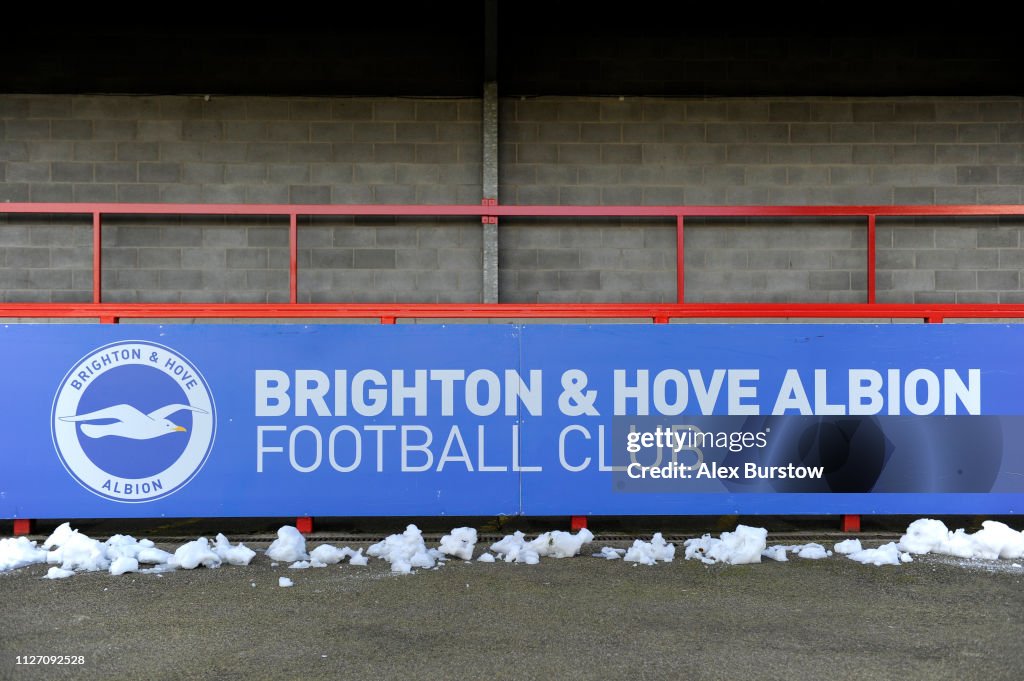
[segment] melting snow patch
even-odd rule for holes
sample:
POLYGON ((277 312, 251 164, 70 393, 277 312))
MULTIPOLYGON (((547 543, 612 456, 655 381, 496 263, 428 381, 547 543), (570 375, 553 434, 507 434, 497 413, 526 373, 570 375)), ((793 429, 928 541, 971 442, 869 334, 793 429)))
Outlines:
POLYGON ((76 531, 71 529, 68 523, 64 523, 45 541, 44 547, 54 547, 47 556, 47 562, 51 564, 59 564, 64 570, 73 570, 96 571, 109 569, 111 561, 106 556, 108 546, 76 531))
POLYGON ((257 553, 242 543, 233 546, 225 535, 219 533, 216 538, 213 550, 221 561, 225 562, 232 565, 243 566, 248 566, 257 553))
POLYGON ((365 566, 368 564, 368 560, 367 556, 363 555, 363 550, 359 549, 356 553, 351 556, 349 560, 350 565, 357 566, 365 566))
POLYGON ((839 542, 834 545, 834 551, 839 554, 846 555, 862 551, 863 548, 859 539, 848 539, 843 541, 839 542))
POLYGON ((584 527, 574 535, 563 531, 555 531, 543 533, 529 544, 529 548, 537 552, 538 556, 557 558, 564 558, 578 555, 583 545, 591 542, 594 537, 593 533, 584 527))
POLYGON ((298 561, 293 563, 288 567, 291 569, 308 569, 311 565, 309 561, 298 561))
POLYGON ((869 549, 865 549, 847 554, 847 558, 863 564, 872 564, 877 566, 888 565, 898 565, 904 562, 908 562, 912 561, 912 556, 906 552, 901 552, 897 544, 893 542, 891 542, 877 548, 869 549))
POLYGON ((329 544, 323 544, 314 549, 310 554, 311 561, 326 565, 330 565, 339 563, 348 558, 350 559, 361 554, 362 548, 358 553, 349 547, 338 548, 329 544))
POLYGON ((158 565, 166 564, 173 558, 173 554, 154 547, 141 549, 136 556, 136 558, 140 564, 143 563, 158 565))
POLYGON ((654 565, 657 561, 670 562, 675 558, 675 545, 666 543, 661 533, 655 533, 650 543, 639 539, 635 540, 633 544, 625 553, 622 559, 626 562, 632 562, 647 565, 654 565))
POLYGON ((48 569, 48 571, 44 578, 45 579, 62 579, 70 577, 74 575, 74 571, 70 570, 65 570, 55 566, 48 569))
POLYGON ((15 569, 37 563, 45 562, 47 558, 47 551, 43 548, 39 548, 34 541, 30 541, 25 537, 17 537, 0 539, 0 572, 15 569))
POLYGON ((201 537, 179 547, 175 552, 169 564, 186 569, 195 569, 201 565, 210 568, 216 568, 220 566, 222 561, 218 555, 211 549, 207 538, 201 537))
POLYGON ((618 549, 610 547, 602 547, 599 553, 592 554, 593 557, 597 557, 604 558, 608 560, 613 560, 620 559, 626 553, 626 549, 618 549))
POLYGON ((489 563, 495 563, 495 557, 490 553, 482 553, 477 559, 478 562, 489 563))
POLYGON ((139 568, 139 563, 137 559, 127 556, 122 556, 115 559, 111 564, 109 569, 110 575, 118 576, 130 572, 136 572, 139 568))
POLYGON ((951 533, 941 521, 932 519, 919 519, 910 524, 906 532, 899 541, 899 548, 904 551, 915 554, 935 553, 963 558, 980 559, 1015 559, 1024 556, 1024 533, 1018 532, 997 521, 984 521, 982 525, 983 529, 973 534, 968 534, 962 528, 951 533))
POLYGON ((308 559, 305 537, 293 526, 283 526, 277 531, 278 537, 266 550, 266 554, 271 560, 290 563, 295 561, 308 559))
POLYGON ((539 564, 539 555, 537 551, 529 546, 525 540, 525 536, 521 531, 517 531, 512 535, 507 535, 497 542, 491 545, 490 550, 505 562, 512 562, 528 564, 539 564))
POLYGON ((832 551, 826 550, 822 545, 815 543, 807 543, 809 544, 794 546, 790 548, 801 558, 814 560, 818 560, 826 558, 832 555, 832 551))
POLYGON ((767 530, 763 528, 755 528, 739 524, 734 532, 723 532, 720 539, 716 539, 707 534, 698 539, 685 540, 685 559, 697 558, 706 564, 721 562, 734 565, 761 562, 761 553, 766 547, 767 530))
POLYGON ((440 550, 443 554, 454 556, 463 560, 471 560, 475 545, 478 539, 477 532, 474 528, 464 527, 452 529, 451 533, 443 536, 440 541, 440 550))
POLYGON ((779 562, 788 562, 787 551, 789 547, 782 545, 777 545, 768 548, 762 551, 761 556, 779 562))
POLYGON ((295 584, 292 580, 286 577, 280 577, 278 581, 279 587, 291 587, 295 584))
POLYGON ((368 555, 388 561, 391 565, 392 572, 406 574, 410 573, 413 568, 433 568, 438 560, 444 560, 444 555, 438 549, 427 549, 420 530, 416 525, 409 524, 403 534, 390 535, 384 540, 370 547, 367 551, 368 555))

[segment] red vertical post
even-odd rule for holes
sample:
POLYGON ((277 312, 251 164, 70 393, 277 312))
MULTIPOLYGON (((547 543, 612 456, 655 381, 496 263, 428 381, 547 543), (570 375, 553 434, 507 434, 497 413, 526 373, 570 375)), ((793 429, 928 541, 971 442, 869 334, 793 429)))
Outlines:
POLYGON ((685 302, 685 278, 684 255, 684 217, 681 215, 677 215, 676 235, 677 239, 676 247, 677 287, 677 303, 681 304, 685 302))
POLYGON ((297 213, 291 213, 289 217, 290 218, 289 231, 289 273, 290 303, 297 304, 297 235, 297 213))
POLYGON ((571 516, 570 527, 571 531, 577 531, 587 528, 587 516, 571 516))
POLYGON ((876 215, 869 215, 868 220, 867 243, 867 301, 870 305, 876 302, 876 215))
POLYGON ((14 519, 13 524, 13 534, 16 536, 22 536, 31 534, 32 528, 32 519, 14 519))
POLYGON ((861 516, 854 514, 846 514, 841 517, 841 532, 860 532, 861 528, 861 516))
POLYGON ((311 534, 313 531, 313 521, 312 517, 298 517, 296 520, 296 529, 303 534, 311 534))
POLYGON ((102 234, 101 213, 95 211, 93 214, 93 302, 98 304, 102 302, 102 234))

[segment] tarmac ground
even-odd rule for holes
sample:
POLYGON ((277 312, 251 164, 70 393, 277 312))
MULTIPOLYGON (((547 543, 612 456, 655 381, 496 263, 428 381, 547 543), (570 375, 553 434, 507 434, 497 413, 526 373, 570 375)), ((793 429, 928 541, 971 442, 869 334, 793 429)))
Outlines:
MULTIPOLYGON (((438 679, 461 678, 520 679, 1019 679, 1024 661, 1024 570, 1014 561, 967 561, 927 555, 901 566, 865 566, 842 557, 735 566, 683 561, 680 537, 733 528, 737 519, 704 518, 692 521, 647 519, 619 527, 612 522, 578 558, 542 559, 538 566, 451 561, 440 569, 393 576, 384 561, 295 571, 259 553, 250 566, 145 574, 82 573, 65 580, 41 580, 48 566, 38 565, 0 574, 0 679, 438 679), (648 567, 591 557, 602 546, 623 546, 658 524, 679 546, 675 562, 648 567), (81 656, 81 665, 18 665, 17 655, 81 656), (292 578, 294 587, 278 587, 279 576, 292 578)), ((184 539, 221 532, 258 550, 266 548, 275 521, 230 521, 179 521, 133 529, 170 551, 184 539)), ((828 546, 842 538, 829 524, 812 520, 769 519, 769 545, 817 540, 828 546)), ((384 525, 322 525, 308 543, 365 546, 377 535, 394 530, 384 525)), ((74 525, 100 540, 127 527, 126 521, 82 521, 74 525)), ((872 547, 897 537, 883 522, 860 536, 872 547)), ((475 525, 490 536, 510 531, 501 521, 481 522, 475 525)), ((952 527, 971 527, 972 519, 944 519, 952 527)), ((545 530, 542 521, 525 530, 545 530)))

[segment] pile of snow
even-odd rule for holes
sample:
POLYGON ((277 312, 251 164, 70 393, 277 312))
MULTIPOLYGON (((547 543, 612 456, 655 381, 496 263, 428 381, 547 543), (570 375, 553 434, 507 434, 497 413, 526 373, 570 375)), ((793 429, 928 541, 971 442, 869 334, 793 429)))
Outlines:
POLYGON ((368 559, 363 554, 363 549, 354 550, 349 547, 345 547, 339 548, 329 544, 322 544, 310 552, 309 556, 310 560, 309 565, 312 567, 325 567, 328 565, 338 564, 348 558, 350 565, 366 565, 368 559))
POLYGON ((654 565, 657 561, 670 562, 675 558, 675 545, 666 543, 661 533, 655 533, 650 543, 637 539, 625 553, 622 559, 626 562, 632 562, 647 565, 654 565))
POLYGON ((1024 556, 1024 533, 1018 532, 998 521, 984 521, 982 525, 983 529, 973 534, 968 534, 961 528, 952 533, 941 521, 933 519, 919 519, 910 524, 906 532, 901 538, 898 544, 900 550, 914 554, 934 553, 964 558, 993 560, 998 559, 1016 559, 1024 556))
POLYGON ((803 559, 820 560, 831 556, 833 553, 820 544, 816 543, 809 543, 800 545, 781 545, 773 546, 762 551, 761 556, 780 562, 788 562, 787 552, 792 553, 803 559))
POLYGON ((486 553, 481 554, 477 559, 478 562, 489 563, 495 563, 495 557, 493 554, 484 552, 486 553))
POLYGON ((279 587, 291 587, 295 584, 292 580, 286 577, 280 577, 278 581, 279 587))
POLYGON ((862 551, 863 548, 859 539, 848 539, 843 541, 839 542, 834 545, 834 551, 839 554, 846 555, 862 551))
POLYGON ((768 548, 762 551, 761 556, 779 562, 788 562, 787 551, 789 547, 784 545, 777 545, 768 548))
POLYGON ((517 531, 512 535, 507 535, 491 545, 490 550, 506 562, 511 562, 529 564, 539 564, 539 555, 537 551, 531 548, 525 539, 525 535, 521 531, 517 531))
POLYGON ((222 561, 231 565, 248 566, 257 553, 255 551, 247 547, 242 543, 232 546, 227 537, 220 532, 216 537, 213 550, 222 561))
POLYGON ((794 546, 790 549, 796 553, 798 557, 806 559, 817 560, 823 559, 832 556, 833 552, 825 549, 825 547, 817 543, 809 543, 802 545, 794 546))
POLYGON ((175 552, 169 564, 186 569, 195 569, 201 565, 210 568, 217 568, 222 564, 222 560, 212 549, 207 538, 201 537, 179 547, 175 552))
POLYGON ((173 554, 158 548, 150 539, 137 540, 133 536, 117 534, 103 542, 93 539, 63 523, 44 541, 41 547, 23 537, 0 540, 0 571, 43 562, 56 566, 49 569, 46 579, 60 579, 68 577, 79 571, 93 571, 108 570, 114 576, 133 572, 160 572, 177 568, 192 569, 200 566, 217 567, 225 562, 234 565, 248 565, 256 553, 241 543, 234 545, 222 534, 218 534, 213 545, 204 537, 188 542, 177 549, 173 554), (156 566, 145 570, 139 568, 144 564, 156 566))
POLYGON ((24 537, 0 539, 0 572, 19 568, 38 563, 45 562, 47 554, 46 550, 37 546, 36 541, 31 541, 24 537))
POLYGON ((110 574, 116 576, 122 575, 129 572, 136 572, 140 569, 138 559, 127 556, 120 556, 112 561, 109 570, 110 574))
POLYGON ((460 527, 452 530, 450 534, 445 535, 441 538, 439 550, 443 553, 467 561, 471 560, 478 537, 476 529, 466 527, 460 527))
POLYGON ((306 551, 306 544, 305 537, 293 526, 283 526, 277 531, 278 539, 274 540, 266 551, 266 555, 273 561, 290 562, 310 559, 306 551))
POLYGON ((112 561, 107 555, 108 548, 112 548, 115 558, 120 557, 126 553, 124 542, 118 541, 113 548, 72 529, 67 522, 57 528, 43 544, 43 548, 50 549, 46 557, 46 563, 59 565, 62 570, 83 571, 93 571, 108 570, 112 561))
POLYGON ((410 524, 402 534, 390 535, 382 541, 370 547, 367 551, 368 556, 382 558, 390 563, 392 572, 407 574, 414 568, 433 568, 438 561, 442 561, 446 558, 442 552, 436 549, 428 549, 423 541, 422 533, 416 525, 410 524))
POLYGON ((560 531, 545 532, 529 543, 529 548, 537 552, 538 556, 554 558, 566 558, 578 555, 583 545, 591 542, 595 536, 590 530, 583 528, 574 535, 568 532, 560 531))
POLYGON ((524 534, 518 530, 491 545, 490 550, 504 561, 528 564, 537 564, 540 557, 565 558, 578 555, 584 544, 590 543, 594 537, 593 533, 584 527, 575 534, 562 531, 545 532, 532 541, 527 541, 524 534))
MULTIPOLYGON (((610 547, 602 547, 599 553, 592 554, 593 557, 597 557, 604 558, 608 560, 614 560, 622 558, 626 551, 626 549, 618 549, 610 547)), ((674 546, 673 548, 673 554, 674 552, 674 546)))
POLYGON ((735 565, 761 562, 761 554, 766 548, 767 529, 763 528, 755 528, 739 524, 734 532, 723 532, 720 539, 716 539, 707 534, 698 539, 685 540, 685 559, 698 559, 707 564, 712 564, 720 562, 735 565))
POLYGON ((76 574, 71 570, 66 570, 55 566, 50 568, 44 578, 45 579, 62 579, 70 577, 76 574))
POLYGON ((904 562, 911 562, 912 560, 910 553, 900 551, 896 543, 891 542, 877 548, 871 549, 863 549, 853 552, 847 554, 847 558, 863 564, 872 564, 876 566, 889 565, 898 565, 904 562))

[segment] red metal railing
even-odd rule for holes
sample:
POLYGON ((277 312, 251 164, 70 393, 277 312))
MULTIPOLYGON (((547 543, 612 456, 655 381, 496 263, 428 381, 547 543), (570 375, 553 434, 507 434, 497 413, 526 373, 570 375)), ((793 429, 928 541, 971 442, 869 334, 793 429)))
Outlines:
POLYGON ((0 303, 0 316, 32 318, 50 317, 93 318, 115 323, 119 318, 327 318, 331 317, 376 318, 386 324, 402 318, 648 318, 661 323, 673 318, 916 318, 938 323, 947 318, 975 318, 1024 317, 1024 304, 880 304, 876 302, 876 222, 878 217, 972 217, 1024 216, 1023 205, 894 206, 514 206, 486 203, 482 205, 345 205, 48 203, 0 203, 0 214, 44 214, 92 216, 93 242, 93 303, 0 303), (338 217, 383 216, 394 217, 469 217, 492 223, 503 217, 562 218, 675 218, 676 225, 677 301, 673 304, 627 304, 609 303, 577 304, 454 304, 298 303, 298 217, 338 217), (102 237, 103 217, 114 215, 162 216, 287 216, 289 229, 289 304, 144 303, 126 304, 102 302, 102 237), (861 304, 800 303, 747 303, 713 304, 685 303, 684 226, 686 218, 758 218, 781 217, 864 218, 866 229, 865 265, 867 273, 866 302, 861 304))

